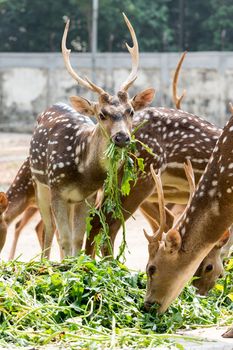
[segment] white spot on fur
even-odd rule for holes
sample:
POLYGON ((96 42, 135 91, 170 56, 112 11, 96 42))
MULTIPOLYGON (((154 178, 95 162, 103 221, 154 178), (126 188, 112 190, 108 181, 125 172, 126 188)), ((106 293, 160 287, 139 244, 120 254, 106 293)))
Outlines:
POLYGON ((210 197, 213 197, 216 193, 216 188, 214 188, 210 190, 209 191, 208 193, 210 197))

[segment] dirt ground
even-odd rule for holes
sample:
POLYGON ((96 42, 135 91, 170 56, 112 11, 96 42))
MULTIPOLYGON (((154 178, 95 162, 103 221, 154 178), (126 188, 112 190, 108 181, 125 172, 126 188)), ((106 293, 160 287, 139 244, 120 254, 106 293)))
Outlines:
MULTIPOLYGON (((0 133, 0 190, 6 190, 11 182, 14 178, 20 166, 27 155, 31 136, 24 134, 0 133)), ((128 250, 126 252, 126 265, 130 267, 130 268, 144 270, 146 265, 147 255, 147 242, 143 233, 143 228, 146 228, 150 232, 149 226, 139 211, 138 210, 134 217, 127 221, 126 227, 127 233, 126 237, 128 246, 128 250)), ((28 224, 22 232, 19 240, 15 257, 20 256, 20 260, 27 261, 38 255, 40 252, 40 247, 35 234, 34 228, 39 220, 39 215, 36 215, 28 224)), ((13 238, 15 222, 13 222, 10 226, 5 246, 2 253, 2 257, 4 260, 8 258, 13 238)), ((57 242, 54 241, 51 258, 54 260, 59 260, 59 252, 57 242)), ((117 238, 117 248, 122 240, 122 234, 120 231, 117 238)))

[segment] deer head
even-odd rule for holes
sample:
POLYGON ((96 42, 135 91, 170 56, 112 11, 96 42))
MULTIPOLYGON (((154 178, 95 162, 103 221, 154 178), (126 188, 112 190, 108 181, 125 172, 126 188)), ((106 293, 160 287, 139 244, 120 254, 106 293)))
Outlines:
POLYGON ((233 155, 232 151, 233 147, 233 116, 226 125, 215 147, 206 169, 200 180, 195 192, 191 196, 187 207, 185 213, 175 226, 166 233, 162 232, 151 237, 146 235, 149 242, 149 259, 147 267, 148 281, 146 298, 145 299, 145 307, 149 308, 152 304, 157 303, 160 305, 159 312, 164 312, 175 298, 179 295, 185 285, 194 274, 205 257, 222 237, 223 232, 227 230, 233 221, 233 155))
MULTIPOLYGON (((174 223, 172 228, 166 233, 164 231, 166 220, 165 202, 160 174, 156 175, 152 165, 151 168, 151 173, 156 185, 158 196, 158 200, 160 211, 160 228, 151 236, 148 235, 144 229, 144 233, 149 243, 148 249, 149 253, 149 258, 146 269, 148 279, 147 286, 147 292, 145 300, 145 308, 148 309, 156 302, 160 304, 162 303, 164 296, 164 290, 170 289, 169 286, 171 278, 173 278, 174 274, 173 268, 170 269, 173 265, 179 263, 177 252, 181 247, 181 238, 177 228, 184 217, 185 217, 187 208, 174 223), (164 281, 163 272, 166 265, 167 279, 164 281), (163 284, 161 284, 161 279, 163 280, 163 284)), ((195 187, 194 173, 189 159, 188 163, 184 165, 185 172, 190 186, 190 192, 189 203, 190 203, 195 187)))
POLYGON ((98 95, 98 102, 93 102, 79 96, 72 96, 70 99, 71 103, 75 110, 83 114, 96 117, 102 128, 104 135, 107 135, 117 146, 122 147, 130 142, 130 135, 132 127, 132 123, 134 112, 144 108, 152 102, 155 93, 154 89, 148 89, 143 91, 132 98, 129 97, 128 90, 133 84, 137 77, 139 61, 139 52, 137 39, 133 27, 124 13, 123 16, 131 35, 133 43, 133 47, 126 45, 131 56, 132 62, 132 70, 125 82, 121 86, 119 90, 115 96, 112 96, 87 78, 82 78, 76 74, 71 65, 69 59, 70 51, 66 47, 66 40, 69 27, 69 20, 67 21, 62 40, 62 52, 66 67, 71 76, 82 86, 90 90, 98 95))
POLYGON ((193 276, 198 278, 193 280, 193 284, 197 289, 198 294, 203 295, 207 295, 209 290, 213 288, 218 278, 223 277, 224 273, 224 268, 222 259, 221 254, 222 247, 228 242, 229 236, 229 230, 227 230, 209 253, 204 259, 193 276))

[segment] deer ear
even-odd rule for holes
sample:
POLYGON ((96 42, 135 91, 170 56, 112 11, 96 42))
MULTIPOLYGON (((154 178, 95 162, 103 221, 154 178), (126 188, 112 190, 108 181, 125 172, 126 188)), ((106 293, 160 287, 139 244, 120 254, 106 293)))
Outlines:
POLYGON ((221 249, 227 242, 230 236, 230 231, 228 230, 224 232, 224 233, 218 242, 216 243, 215 247, 219 249, 221 249))
POLYGON ((95 103, 88 100, 82 97, 78 96, 71 96, 70 99, 70 101, 74 109, 80 113, 88 116, 92 116, 95 115, 95 103))
POLYGON ((8 200, 6 194, 4 192, 0 192, 0 214, 2 214, 6 209, 8 205, 8 200))
POLYGON ((131 100, 131 104, 135 111, 137 111, 144 108, 150 104, 153 100, 155 93, 155 89, 151 88, 150 88, 141 92, 134 96, 131 100))
POLYGON ((176 229, 170 229, 166 235, 165 243, 166 247, 166 250, 170 252, 168 253, 173 253, 179 250, 181 246, 182 240, 181 236, 180 235, 179 231, 175 230, 176 229))

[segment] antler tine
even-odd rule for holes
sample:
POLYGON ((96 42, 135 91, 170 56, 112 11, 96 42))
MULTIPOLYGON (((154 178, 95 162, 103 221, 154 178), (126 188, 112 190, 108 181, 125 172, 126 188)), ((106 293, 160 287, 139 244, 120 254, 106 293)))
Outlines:
POLYGON ((177 92, 177 83, 179 75, 180 70, 185 57, 187 53, 187 51, 185 51, 182 55, 180 59, 176 68, 173 80, 173 101, 177 109, 180 109, 181 107, 181 102, 186 93, 186 90, 183 90, 182 96, 178 97, 177 92))
POLYGON ((70 75, 82 86, 90 90, 99 94, 102 94, 106 92, 101 88, 96 85, 89 80, 90 79, 85 78, 85 80, 80 77, 79 76, 73 69, 70 62, 70 56, 71 50, 69 49, 67 49, 66 44, 67 36, 69 28, 70 20, 68 19, 66 23, 62 39, 62 45, 61 45, 63 57, 65 64, 66 67, 70 75))
POLYGON ((161 179, 160 171, 159 171, 157 176, 151 163, 150 167, 151 173, 156 185, 157 190, 158 194, 158 198, 160 217, 160 225, 158 230, 154 235, 154 237, 159 238, 163 237, 162 236, 163 231, 164 233, 166 222, 166 218, 165 203, 163 189, 161 179))
POLYGON ((231 114, 233 115, 233 106, 231 102, 229 102, 229 109, 231 114))
POLYGON ((190 193, 188 202, 185 209, 178 219, 175 222, 173 226, 173 229, 178 228, 178 227, 186 214, 188 208, 192 199, 193 194, 195 191, 195 178, 192 165, 190 159, 187 159, 187 165, 185 162, 184 167, 185 172, 189 185, 190 193))
POLYGON ((131 48, 126 42, 126 46, 131 56, 132 63, 132 67, 131 72, 126 81, 121 85, 120 90, 123 91, 127 91, 137 78, 137 75, 139 63, 139 51, 138 44, 135 32, 130 22, 125 14, 123 12, 123 16, 126 23, 130 32, 133 43, 133 45, 131 48))

